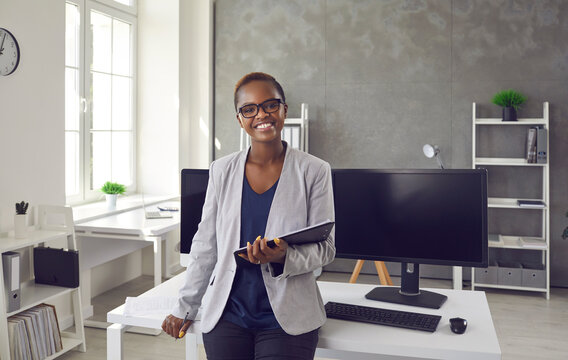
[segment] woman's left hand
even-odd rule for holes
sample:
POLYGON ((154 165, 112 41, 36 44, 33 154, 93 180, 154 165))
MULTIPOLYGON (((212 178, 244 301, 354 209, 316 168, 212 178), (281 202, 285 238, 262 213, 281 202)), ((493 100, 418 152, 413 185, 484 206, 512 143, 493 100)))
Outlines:
POLYGON ((253 242, 253 244, 247 243, 247 254, 241 254, 240 256, 246 260, 254 264, 262 264, 271 262, 274 263, 284 263, 288 246, 286 241, 276 238, 274 240, 276 247, 270 248, 267 244, 267 238, 260 239, 260 237, 253 242))

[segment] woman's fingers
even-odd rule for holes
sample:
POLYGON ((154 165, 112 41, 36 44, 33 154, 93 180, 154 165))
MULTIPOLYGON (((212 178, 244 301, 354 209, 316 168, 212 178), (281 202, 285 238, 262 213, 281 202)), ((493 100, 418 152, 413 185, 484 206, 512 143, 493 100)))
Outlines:
POLYGON ((254 243, 258 242, 255 240, 256 241, 252 244, 249 242, 247 242, 247 254, 249 262, 254 263, 252 264, 257 264, 259 260, 255 258, 254 253, 253 255, 254 249, 253 251, 254 245, 254 243))
POLYGON ((178 338, 181 330, 185 330, 183 331, 186 332, 192 321, 185 322, 184 329, 180 329, 183 322, 183 319, 174 316, 170 314, 164 320, 162 324, 162 330, 174 338, 178 338))
POLYGON ((280 262, 287 250, 288 246, 287 242, 281 239, 275 238, 274 241, 276 245, 272 248, 268 246, 268 240, 265 238, 261 238, 259 235, 253 243, 247 242, 247 254, 239 254, 242 258, 254 264, 262 264, 276 261, 280 262))

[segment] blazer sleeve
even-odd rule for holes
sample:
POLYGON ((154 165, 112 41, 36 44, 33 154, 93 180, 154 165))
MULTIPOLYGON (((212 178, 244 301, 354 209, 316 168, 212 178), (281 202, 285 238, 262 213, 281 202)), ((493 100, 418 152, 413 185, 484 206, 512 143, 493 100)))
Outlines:
POLYGON ((177 304, 172 312, 173 315, 179 318, 184 318, 187 312, 189 315, 189 319, 195 319, 210 278, 217 261, 216 226, 216 222, 218 203, 215 182, 214 161, 210 167, 208 184, 202 214, 202 218, 197 231, 193 238, 185 278, 185 282, 179 291, 177 304))
MULTIPOLYGON (((327 240, 322 242, 298 246, 290 246, 287 251, 284 267, 281 276, 285 278, 291 276, 303 274, 311 272, 332 262, 335 256, 335 247, 334 243, 335 229, 333 229, 330 234, 327 240)), ((307 217, 308 226, 314 225, 329 220, 334 221, 335 217, 334 212, 334 204, 331 171, 330 165, 324 162, 320 167, 313 183, 309 185, 307 217)))

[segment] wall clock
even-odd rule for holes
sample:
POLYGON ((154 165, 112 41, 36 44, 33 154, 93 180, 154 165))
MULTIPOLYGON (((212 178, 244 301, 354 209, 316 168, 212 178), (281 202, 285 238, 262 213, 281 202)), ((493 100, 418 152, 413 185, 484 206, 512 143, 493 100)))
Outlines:
POLYGON ((0 28, 0 75, 4 76, 9 75, 15 71, 18 66, 20 58, 20 52, 19 47, 17 41, 13 35, 7 30, 3 28, 0 28))

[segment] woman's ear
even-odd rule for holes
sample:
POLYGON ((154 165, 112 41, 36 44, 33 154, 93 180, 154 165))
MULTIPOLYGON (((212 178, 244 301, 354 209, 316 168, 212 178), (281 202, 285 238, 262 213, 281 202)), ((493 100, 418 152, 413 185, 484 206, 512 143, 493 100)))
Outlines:
POLYGON ((288 106, 287 104, 284 104, 284 118, 287 118, 287 114, 288 106))
POLYGON ((239 113, 237 113, 236 116, 238 122, 240 127, 243 128, 243 125, 241 119, 239 115, 239 113))

